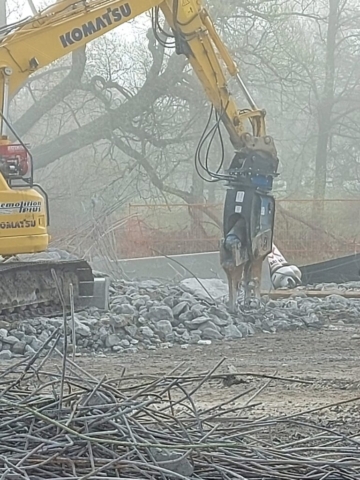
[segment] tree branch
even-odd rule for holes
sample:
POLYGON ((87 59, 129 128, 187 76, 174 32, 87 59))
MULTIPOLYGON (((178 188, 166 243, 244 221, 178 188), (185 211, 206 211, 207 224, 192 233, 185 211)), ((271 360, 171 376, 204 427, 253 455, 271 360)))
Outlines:
POLYGON ((82 76, 83 75, 86 63, 86 58, 85 47, 72 53, 72 65, 69 74, 46 95, 41 98, 32 105, 15 123, 14 127, 20 137, 27 133, 31 128, 35 124, 47 113, 53 108, 62 100, 68 96, 76 87, 80 85, 82 76))
MULTIPOLYGON (((158 175, 153 167, 149 162, 146 157, 134 149, 124 142, 117 136, 113 135, 112 140, 115 145, 124 153, 131 158, 132 158, 144 169, 148 176, 151 183, 163 193, 167 193, 179 197, 186 203, 190 205, 194 204, 198 204, 198 198, 191 193, 171 186, 164 183, 162 179, 158 175)), ((222 223, 215 213, 204 207, 203 209, 200 204, 198 208, 206 214, 217 226, 221 227, 222 223)))
POLYGON ((156 100, 169 91, 170 87, 178 82, 185 64, 185 62, 179 62, 175 55, 169 59, 168 65, 163 74, 159 75, 162 65, 162 56, 154 56, 154 61, 143 87, 129 100, 125 103, 90 122, 81 127, 64 134, 45 144, 38 146, 33 149, 33 155, 35 159, 35 168, 42 168, 50 164, 60 158, 75 151, 92 144, 102 139, 108 139, 112 137, 112 132, 117 128, 130 129, 132 121, 137 117, 142 115, 144 111, 152 105, 156 100))

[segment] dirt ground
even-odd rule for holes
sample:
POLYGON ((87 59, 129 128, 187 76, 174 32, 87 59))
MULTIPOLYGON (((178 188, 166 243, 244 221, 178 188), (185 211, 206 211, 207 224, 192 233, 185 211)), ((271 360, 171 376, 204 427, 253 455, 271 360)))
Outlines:
POLYGON ((122 355, 88 357, 80 355, 76 360, 77 364, 100 379, 105 373, 107 377, 119 377, 125 368, 125 376, 137 377, 144 375, 155 375, 162 376, 184 362, 178 372, 188 369, 188 374, 205 372, 214 367, 222 358, 226 359, 216 372, 221 373, 229 373, 229 366, 239 374, 240 383, 229 386, 225 386, 222 380, 213 380, 201 387, 196 400, 206 406, 217 404, 232 398, 254 387, 252 392, 228 405, 258 404, 241 411, 247 416, 289 415, 348 400, 355 400, 340 406, 333 406, 315 414, 328 418, 343 416, 346 422, 347 412, 360 413, 360 328, 341 325, 319 330, 304 330, 270 335, 258 335, 254 337, 231 342, 221 342, 206 346, 191 346, 186 350, 179 347, 149 351, 143 351, 128 356, 122 355), (268 379, 260 375, 273 375, 282 379, 273 379, 267 386, 268 379), (300 380, 305 383, 298 383, 293 380, 300 380), (259 388, 266 386, 259 394, 259 388), (257 392, 256 398, 250 398, 257 392))

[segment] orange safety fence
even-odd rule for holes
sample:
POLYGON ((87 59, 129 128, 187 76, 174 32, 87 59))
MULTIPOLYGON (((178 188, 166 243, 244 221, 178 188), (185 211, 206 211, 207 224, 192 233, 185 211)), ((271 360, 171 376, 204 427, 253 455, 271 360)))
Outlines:
MULTIPOLYGON (((122 229, 116 232, 117 255, 122 258, 141 257, 161 255, 210 252, 218 249, 221 232, 222 204, 187 205, 183 204, 158 204, 152 205, 137 204, 128 206, 128 219, 122 229)), ((275 242, 288 260, 299 264, 320 261, 360 251, 360 199, 333 199, 321 203, 310 200, 278 200, 275 227, 275 242), (321 207, 321 222, 313 213, 321 207)))

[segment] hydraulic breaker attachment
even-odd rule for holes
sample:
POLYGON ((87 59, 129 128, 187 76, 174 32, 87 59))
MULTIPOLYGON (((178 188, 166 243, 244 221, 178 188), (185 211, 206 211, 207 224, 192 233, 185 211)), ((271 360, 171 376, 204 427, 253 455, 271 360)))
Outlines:
POLYGON ((223 222, 223 236, 220 247, 220 258, 221 264, 227 276, 229 288, 229 307, 232 312, 236 312, 238 292, 241 285, 243 286, 245 303, 251 306, 256 306, 260 299, 261 274, 263 261, 272 250, 275 209, 275 200, 269 193, 272 189, 273 179, 277 174, 278 160, 265 152, 238 152, 235 156, 227 173, 229 177, 224 209, 223 222))

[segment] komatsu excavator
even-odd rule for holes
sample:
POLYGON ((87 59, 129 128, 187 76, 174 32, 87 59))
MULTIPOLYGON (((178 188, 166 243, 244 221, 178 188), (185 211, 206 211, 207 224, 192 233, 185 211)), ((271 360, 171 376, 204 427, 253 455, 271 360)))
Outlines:
POLYGON ((200 0, 60 0, 47 8, 17 23, 0 28, 0 106, 1 128, 0 151, 0 255, 5 259, 0 265, 0 310, 25 310, 33 306, 55 304, 59 298, 55 280, 60 284, 67 302, 70 283, 74 288, 75 302, 82 296, 92 296, 93 273, 86 261, 70 259, 39 260, 36 253, 47 251, 49 243, 48 225, 49 215, 47 195, 33 180, 33 162, 29 149, 16 134, 8 120, 9 101, 31 74, 145 12, 151 10, 158 25, 161 11, 170 29, 177 53, 186 56, 229 135, 235 152, 225 172, 216 174, 217 180, 223 180, 227 186, 223 222, 223 237, 220 248, 220 260, 228 278, 230 307, 233 311, 236 307, 238 290, 242 282, 246 300, 259 299, 262 262, 269 255, 273 255, 270 265, 279 285, 294 285, 300 281, 300 271, 294 266, 288 265, 279 252, 273 251, 273 235, 275 203, 271 192, 274 178, 278 175, 278 158, 273 139, 266 134, 265 111, 258 108, 239 74, 238 69, 216 31, 210 16, 200 0), (239 109, 229 91, 226 78, 227 74, 235 79, 249 107, 239 109))

